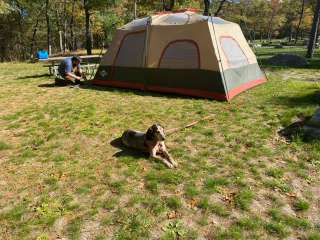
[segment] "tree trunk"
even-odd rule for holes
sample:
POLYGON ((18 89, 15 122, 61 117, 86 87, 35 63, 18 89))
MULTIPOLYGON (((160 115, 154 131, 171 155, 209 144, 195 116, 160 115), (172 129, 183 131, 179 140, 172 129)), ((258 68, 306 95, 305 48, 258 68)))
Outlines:
POLYGON ((272 15, 270 19, 268 33, 268 38, 269 42, 271 42, 272 36, 272 32, 273 28, 272 30, 273 21, 275 14, 275 10, 273 10, 272 15))
POLYGON ((290 23, 289 30, 289 38, 288 36, 289 40, 288 38, 289 43, 291 43, 293 36, 293 27, 290 23))
POLYGON ((72 13, 70 23, 70 49, 71 51, 75 51, 76 50, 76 46, 74 34, 74 16, 75 6, 76 0, 73 0, 72 7, 72 13))
POLYGON ((313 24, 312 22, 312 27, 309 39, 308 50, 306 56, 308 58, 312 58, 313 56, 314 51, 316 43, 317 37, 318 28, 319 24, 320 4, 320 0, 317 0, 317 3, 316 8, 314 13, 313 24))
POLYGON ((84 0, 85 17, 86 35, 86 45, 87 55, 91 55, 92 53, 92 45, 91 30, 90 17, 90 13, 89 8, 87 4, 87 0, 84 0))
POLYGON ((170 11, 174 8, 175 2, 175 0, 170 0, 169 5, 166 3, 166 0, 163 0, 163 7, 164 11, 170 11))
POLYGON ((34 48, 36 35, 39 22, 39 18, 37 18, 33 33, 31 42, 30 51, 30 59, 33 54, 34 49, 32 48, 34 48))
POLYGON ((1 45, 0 48, 0 52, 1 62, 4 62, 5 60, 6 53, 6 49, 4 45, 1 45))
POLYGON ((138 18, 137 17, 137 0, 134 0, 134 19, 138 18))
POLYGON ((305 0, 302 0, 302 4, 300 14, 299 20, 295 36, 295 44, 294 42, 295 46, 297 43, 300 30, 300 28, 302 21, 304 13, 305 4, 305 0))
POLYGON ((67 44, 67 15, 68 17, 67 10, 67 2, 68 1, 64 0, 64 21, 63 28, 64 36, 63 34, 64 38, 63 36, 64 43, 63 46, 63 50, 64 54, 66 52, 67 44))
POLYGON ((204 11, 203 15, 205 16, 209 16, 209 12, 210 8, 211 0, 204 0, 204 4, 205 8, 204 6, 204 11))
POLYGON ((218 15, 222 9, 224 4, 226 1, 227 0, 221 0, 218 8, 214 15, 214 16, 218 16, 218 15))
POLYGON ((17 2, 17 6, 19 10, 18 12, 17 19, 19 30, 19 32, 17 36, 18 38, 17 52, 19 52, 17 58, 24 60, 26 59, 25 42, 26 44, 24 37, 23 39, 24 34, 23 19, 22 12, 22 8, 19 4, 19 2, 17 2))
POLYGON ((62 31, 59 31, 59 37, 60 51, 62 54, 63 50, 63 40, 62 31))
POLYGON ((50 57, 51 53, 52 55, 51 48, 51 29, 49 13, 49 0, 46 0, 46 4, 45 8, 46 8, 45 14, 46 16, 47 32, 47 49, 50 57))

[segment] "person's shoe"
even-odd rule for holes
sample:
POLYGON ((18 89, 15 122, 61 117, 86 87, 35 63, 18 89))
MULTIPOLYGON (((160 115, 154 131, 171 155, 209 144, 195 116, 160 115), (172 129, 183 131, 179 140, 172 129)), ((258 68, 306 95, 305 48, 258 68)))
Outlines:
POLYGON ((71 86, 69 87, 71 88, 80 88, 80 84, 76 84, 71 86))

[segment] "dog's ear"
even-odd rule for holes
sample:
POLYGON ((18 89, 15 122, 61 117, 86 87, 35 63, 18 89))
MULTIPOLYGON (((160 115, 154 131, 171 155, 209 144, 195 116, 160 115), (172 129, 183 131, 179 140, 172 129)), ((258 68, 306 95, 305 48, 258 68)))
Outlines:
POLYGON ((154 124, 158 127, 156 128, 160 128, 164 129, 164 128, 161 124, 157 123, 158 124, 154 124))
POLYGON ((147 131, 146 135, 146 139, 149 140, 154 140, 154 130, 152 125, 147 131))
POLYGON ((164 131, 165 130, 163 126, 164 125, 160 125, 159 123, 159 127, 164 131))

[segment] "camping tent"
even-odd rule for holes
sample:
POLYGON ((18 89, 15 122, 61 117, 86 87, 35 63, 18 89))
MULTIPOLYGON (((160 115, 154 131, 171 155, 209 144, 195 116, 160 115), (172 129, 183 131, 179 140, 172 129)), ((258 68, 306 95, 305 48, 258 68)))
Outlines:
POLYGON ((190 11, 176 13, 162 13, 153 16, 135 20, 118 29, 109 49, 102 59, 94 79, 93 84, 172 93, 210 98, 221 100, 229 100, 243 91, 266 81, 265 77, 258 65, 255 55, 249 46, 238 24, 227 21, 217 17, 203 16, 190 11))

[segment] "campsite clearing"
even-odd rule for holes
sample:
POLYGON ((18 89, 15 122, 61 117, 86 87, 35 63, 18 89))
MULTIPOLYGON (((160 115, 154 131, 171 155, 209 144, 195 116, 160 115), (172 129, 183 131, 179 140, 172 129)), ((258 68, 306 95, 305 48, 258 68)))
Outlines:
MULTIPOLYGON (((53 79, 49 79, 44 68, 39 64, 15 63, 0 63, 0 236, 4 239, 87 239, 175 239, 195 239, 200 236, 209 239, 279 239, 287 237, 294 239, 320 239, 320 142, 304 142, 298 134, 290 144, 277 136, 279 128, 292 124, 298 115, 312 115, 320 103, 318 82, 300 80, 320 79, 319 68, 320 57, 316 56, 308 68, 286 68, 270 67, 266 70, 270 82, 239 95, 229 103, 203 99, 103 87, 85 87, 81 89, 72 89, 68 87, 52 87, 53 79), (202 122, 194 127, 171 135, 166 141, 172 155, 179 163, 179 168, 175 170, 168 169, 160 163, 150 161, 143 155, 130 151, 122 151, 111 146, 110 141, 120 136, 123 130, 130 128, 144 130, 156 121, 168 129, 179 127, 211 114, 216 116, 213 120, 202 122)), ((304 53, 305 49, 267 49, 260 52, 262 57, 280 52, 293 51, 304 53)))

